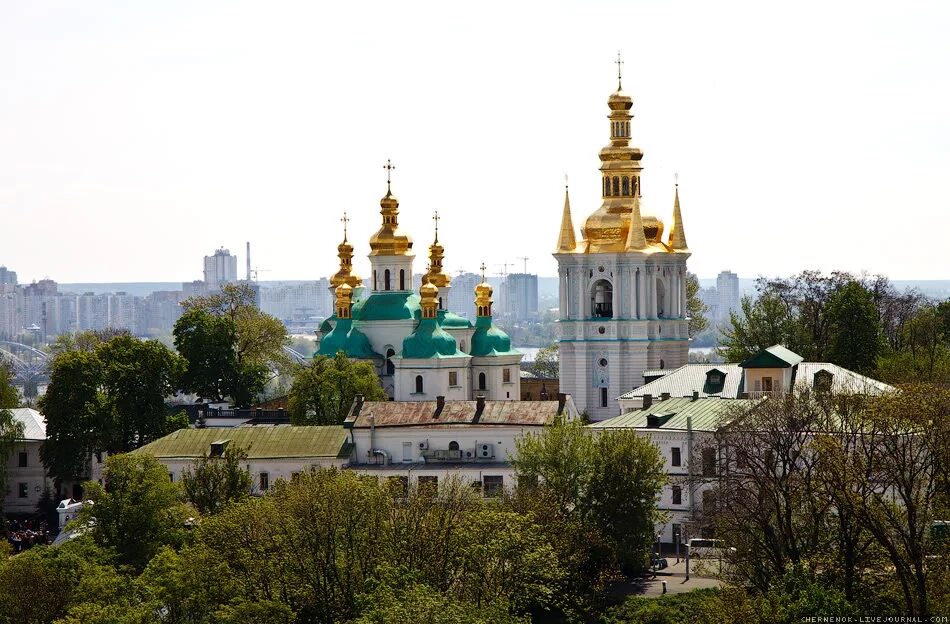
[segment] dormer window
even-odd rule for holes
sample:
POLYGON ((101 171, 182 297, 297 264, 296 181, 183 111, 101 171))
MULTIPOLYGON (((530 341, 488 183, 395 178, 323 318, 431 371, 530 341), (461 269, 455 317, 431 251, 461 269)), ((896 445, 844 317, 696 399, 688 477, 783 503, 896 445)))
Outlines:
POLYGON ((823 369, 816 372, 813 379, 813 389, 817 392, 830 392, 832 388, 834 375, 828 371, 823 369))
POLYGON ((703 389, 704 394, 710 395, 715 394, 719 394, 723 392, 726 375, 726 373, 718 369, 714 368, 707 371, 705 383, 703 389))

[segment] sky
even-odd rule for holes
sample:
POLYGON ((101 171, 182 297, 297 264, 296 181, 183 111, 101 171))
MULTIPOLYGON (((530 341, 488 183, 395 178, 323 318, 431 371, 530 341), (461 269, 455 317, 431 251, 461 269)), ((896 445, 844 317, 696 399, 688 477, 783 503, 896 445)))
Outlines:
POLYGON ((881 272, 894 279, 950 279, 950 209, 945 181, 950 167, 950 2, 557 2, 324 2, 164 0, 160 2, 0 0, 0 263, 18 272, 21 283, 47 276, 61 282, 200 280, 203 256, 222 246, 233 250, 243 273, 246 240, 261 279, 316 279, 336 271, 342 212, 348 211, 358 273, 368 274, 368 237, 379 227, 387 158, 394 162, 393 191, 400 201, 400 224, 415 239, 416 272, 424 270, 437 209, 447 270, 527 271, 551 276, 567 174, 576 229, 600 205, 599 149, 608 143, 607 98, 616 87, 616 54, 623 52, 623 89, 634 98, 633 143, 643 149, 643 211, 669 222, 677 173, 691 270, 704 278, 729 268, 744 277, 790 274, 805 269, 881 272))

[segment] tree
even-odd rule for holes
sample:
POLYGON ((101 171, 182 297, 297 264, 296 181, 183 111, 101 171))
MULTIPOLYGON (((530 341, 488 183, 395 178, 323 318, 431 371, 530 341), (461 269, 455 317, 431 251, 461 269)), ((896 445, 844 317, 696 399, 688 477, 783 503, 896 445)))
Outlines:
POLYGON ((687 273, 686 280, 687 308, 687 312, 689 319, 689 324, 688 331, 691 338, 704 331, 707 327, 709 323, 705 315, 709 309, 699 296, 700 286, 697 276, 692 273, 687 273))
POLYGON ((228 446, 220 457, 204 456, 195 461, 191 469, 184 472, 182 476, 182 484, 187 500, 204 515, 218 513, 227 505, 250 495, 252 491, 252 479, 248 470, 242 467, 248 456, 247 449, 228 446))
POLYGON ((750 357, 761 350, 776 344, 783 344, 794 351, 799 348, 795 320, 790 309, 777 295, 763 294, 755 300, 745 295, 741 301, 741 313, 731 312, 728 326, 723 329, 720 346, 716 351, 728 362, 740 362, 750 357))
POLYGON ((178 486, 169 479, 167 469, 154 457, 144 454, 122 454, 108 457, 104 471, 104 485, 94 482, 85 483, 86 499, 93 502, 84 506, 76 521, 79 525, 89 524, 92 528, 92 536, 98 544, 115 552, 120 562, 141 571, 163 545, 176 545, 182 542, 187 510, 181 502, 181 492, 178 486))
POLYGON ((278 319, 263 313, 256 307, 254 291, 247 285, 224 284, 221 293, 204 297, 191 297, 182 304, 185 311, 176 323, 174 331, 175 346, 187 362, 182 384, 184 390, 215 401, 230 397, 235 404, 243 407, 249 405, 265 386, 269 371, 281 371, 289 369, 289 360, 282 350, 289 342, 284 326, 278 319))
POLYGON ((425 584, 413 584, 401 590, 396 590, 385 584, 378 587, 364 598, 366 606, 360 617, 352 621, 352 624, 388 624, 394 622, 425 622, 429 624, 528 624, 531 618, 514 616, 509 614, 507 605, 500 601, 492 604, 477 606, 473 603, 458 600, 425 584))
POLYGON ((827 316, 830 320, 832 330, 828 353, 830 361, 848 369, 867 375, 875 369, 881 345, 879 317, 870 293, 859 282, 851 281, 844 285, 832 295, 828 302, 827 316))
POLYGON ((531 370, 533 374, 540 378, 551 379, 557 379, 559 376, 559 354, 557 342, 546 347, 539 349, 535 357, 531 370))
POLYGON ((20 398, 17 390, 13 383, 13 376, 10 370, 4 363, 0 362, 0 410, 16 408, 20 406, 20 398))
POLYGON ((361 393, 367 401, 381 401, 387 398, 374 368, 369 362, 353 362, 344 353, 338 353, 334 357, 318 356, 312 359, 309 365, 298 367, 294 373, 288 401, 289 415, 292 423, 296 425, 337 425, 343 422, 356 396, 361 393))

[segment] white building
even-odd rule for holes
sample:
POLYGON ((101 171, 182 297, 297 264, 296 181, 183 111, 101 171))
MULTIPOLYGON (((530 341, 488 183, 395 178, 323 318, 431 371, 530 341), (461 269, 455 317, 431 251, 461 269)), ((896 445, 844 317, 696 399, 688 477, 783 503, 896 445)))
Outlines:
POLYGON ((347 465, 353 446, 347 439, 347 432, 340 426, 315 426, 267 425, 226 428, 191 428, 181 429, 132 452, 152 455, 168 468, 170 478, 176 482, 180 481, 184 472, 192 469, 196 460, 204 456, 220 456, 229 446, 245 449, 248 455, 245 467, 251 474, 255 491, 259 493, 267 490, 279 479, 289 480, 296 474, 315 468, 342 468, 347 465))
POLYGON ((558 263, 560 290, 559 346, 561 390, 574 396, 579 409, 586 412, 592 420, 603 420, 619 413, 612 398, 641 383, 643 370, 679 367, 687 362, 689 341, 686 296, 686 261, 689 256, 677 189, 674 195, 672 222, 666 236, 661 219, 641 213, 641 149, 630 146, 632 98, 622 92, 619 88, 609 97, 610 143, 600 151, 602 179, 602 206, 587 217, 581 229, 582 240, 576 239, 567 192, 555 257, 558 263))
POLYGON ((236 265, 237 257, 230 254, 229 250, 222 247, 215 251, 212 256, 204 256, 204 282, 211 288, 218 288, 225 283, 232 283, 237 281, 236 265))
POLYGON ((40 457, 40 447, 46 439, 45 419, 41 413, 31 408, 18 408, 9 410, 13 415, 14 420, 23 424, 24 434, 21 440, 17 442, 7 462, 7 488, 2 509, 7 513, 24 514, 34 514, 44 489, 52 486, 40 457))
POLYGON ((452 474, 470 482, 480 482, 487 496, 513 485, 514 472, 510 461, 516 450, 515 442, 520 436, 537 433, 559 416, 571 421, 579 416, 570 396, 559 395, 559 401, 532 401, 450 400, 440 397, 434 401, 392 402, 364 402, 358 397, 344 423, 351 436, 353 451, 350 468, 362 473, 402 479, 406 483, 429 483, 435 485, 452 474))

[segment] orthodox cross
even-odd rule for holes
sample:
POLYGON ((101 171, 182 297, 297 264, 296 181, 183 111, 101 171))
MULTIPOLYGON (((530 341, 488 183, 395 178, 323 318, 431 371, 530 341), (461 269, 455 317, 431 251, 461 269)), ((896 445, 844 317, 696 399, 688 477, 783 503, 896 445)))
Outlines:
POLYGON ((440 218, 438 211, 436 210, 432 218, 435 223, 435 241, 437 244, 438 240, 438 225, 440 218))
POLYGON ((678 187, 678 172, 674 172, 674 181, 675 187, 679 188, 678 187))
POLYGON ((484 262, 482 262, 480 266, 480 268, 482 275, 482 280, 484 283, 485 279, 485 272, 487 267, 486 266, 484 262))
POLYGON ((565 188, 567 191, 568 187, 568 175, 566 172, 564 175, 565 184, 565 188))
POLYGON ((621 67, 624 62, 622 60, 620 51, 618 50, 617 60, 615 62, 618 67, 618 91, 621 90, 621 67))
POLYGON ((347 226, 350 219, 349 219, 346 211, 344 211, 343 216, 340 220, 343 224, 344 230, 344 242, 347 242, 347 226))
POLYGON ((395 169, 395 165, 392 164, 390 159, 387 159, 387 163, 382 167, 387 170, 387 189, 389 189, 391 182, 391 171, 395 169))

